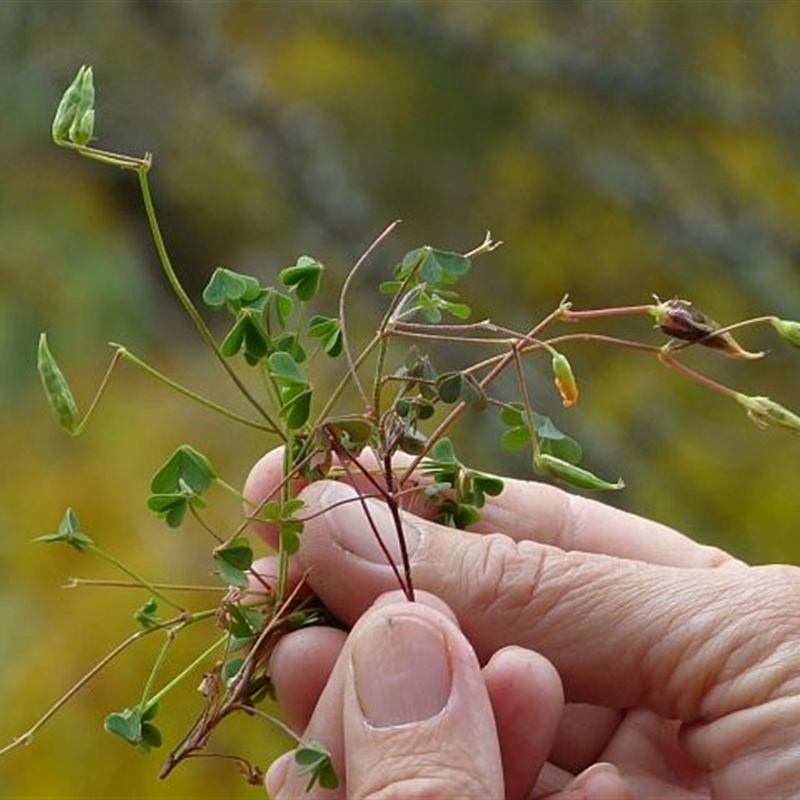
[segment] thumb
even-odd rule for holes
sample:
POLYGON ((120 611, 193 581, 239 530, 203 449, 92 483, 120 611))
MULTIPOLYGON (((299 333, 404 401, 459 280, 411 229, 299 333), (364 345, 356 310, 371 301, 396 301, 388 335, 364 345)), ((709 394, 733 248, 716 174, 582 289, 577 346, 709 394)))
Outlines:
POLYGON ((390 797, 436 797, 483 798, 504 796, 501 756, 491 703, 476 655, 455 624, 433 608, 421 604, 397 603, 376 608, 357 624, 350 637, 349 667, 344 681, 343 720, 348 798, 390 797))

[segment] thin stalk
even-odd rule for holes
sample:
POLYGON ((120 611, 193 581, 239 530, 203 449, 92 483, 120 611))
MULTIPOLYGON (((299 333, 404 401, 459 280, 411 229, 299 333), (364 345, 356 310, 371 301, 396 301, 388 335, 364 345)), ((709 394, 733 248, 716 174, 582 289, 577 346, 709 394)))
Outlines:
POLYGON ((115 343, 111 343, 117 350, 115 355, 124 359, 134 366, 138 368, 176 392, 233 421, 269 433, 275 432, 273 428, 242 416, 193 391, 171 379, 131 353, 126 347, 115 343))
POLYGON ((144 687, 139 705, 143 709, 147 701, 148 696, 153 685, 157 674, 166 659, 167 652, 174 639, 172 633, 167 628, 167 635, 163 644, 150 671, 149 675, 144 687))
MULTIPOLYGON (((428 445, 422 453, 414 458, 410 464, 404 471, 398 482, 401 487, 408 480, 424 457, 432 444, 439 440, 452 425, 464 412, 468 405, 464 401, 460 401, 437 427, 428 440, 428 445)), ((518 357, 517 344, 511 347, 508 353, 498 357, 497 361, 491 370, 478 384, 483 391, 518 357)), ((542 331, 558 320, 562 318, 568 307, 565 296, 557 308, 556 308, 532 328, 522 339, 528 340, 537 340, 542 331)))
POLYGON ((94 543, 87 545, 87 549, 114 566, 124 573, 156 597, 175 610, 182 614, 186 614, 186 609, 173 601, 153 584, 143 578, 117 558, 94 543))
POLYGON ((606 318, 628 315, 652 314, 653 309, 657 307, 652 304, 640 304, 627 306, 574 311, 569 307, 565 309, 563 316, 564 321, 577 321, 589 319, 606 318))
POLYGON ((348 371, 365 405, 369 405, 369 399, 356 371, 356 362, 352 353, 347 332, 345 308, 347 293, 356 275, 372 254, 394 230, 399 223, 399 220, 395 220, 387 226, 369 246, 361 256, 346 277, 341 289, 339 299, 339 317, 341 329, 343 348, 348 366, 348 371))
POLYGON ((197 657, 183 670, 163 687, 147 701, 146 705, 142 710, 143 712, 151 708, 185 679, 193 671, 217 649, 227 641, 229 634, 226 633, 217 640, 197 657))
POLYGON ((138 171, 141 192, 152 236, 163 271, 173 291, 195 326, 204 342, 208 345, 237 388, 256 410, 269 424, 271 431, 285 440, 286 437, 279 424, 249 391, 224 356, 204 320, 186 293, 175 272, 165 246, 156 215, 147 177, 149 164, 138 171))
MULTIPOLYGON (((73 589, 84 587, 115 588, 127 588, 141 590, 142 586, 140 582, 105 579, 92 579, 76 577, 72 577, 62 588, 73 589)), ((185 584, 152 583, 152 586, 160 590, 169 591, 196 592, 220 594, 228 591, 228 587, 185 584)))
POLYGON ((676 359, 665 350, 659 352, 659 360, 667 366, 680 372, 696 382, 714 391, 726 396, 736 399, 739 394, 738 392, 688 367, 684 364, 676 359))
MULTIPOLYGON (((86 673, 39 718, 29 730, 14 739, 11 743, 0 749, 0 756, 19 746, 29 744, 37 732, 104 668, 138 640, 155 632, 178 624, 188 624, 186 620, 179 618, 158 624, 150 628, 139 630, 129 636, 108 653, 86 673)), ((193 615, 192 621, 199 619, 199 615, 193 615)))
POLYGON ((76 436, 82 431, 98 404, 107 386, 113 371, 121 355, 118 349, 112 357, 111 361, 103 377, 96 393, 87 410, 75 431, 76 436))

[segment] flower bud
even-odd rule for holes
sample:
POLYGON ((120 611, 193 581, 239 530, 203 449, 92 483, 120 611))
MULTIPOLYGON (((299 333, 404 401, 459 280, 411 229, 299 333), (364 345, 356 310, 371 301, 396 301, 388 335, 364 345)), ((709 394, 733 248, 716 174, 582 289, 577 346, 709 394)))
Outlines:
POLYGON ((770 320, 773 326, 778 332, 781 337, 794 346, 800 348, 800 322, 785 320, 774 317, 770 320))
POLYGON ((737 392, 736 399, 745 409, 751 420, 761 428, 765 428, 772 424, 786 428, 800 434, 800 417, 767 397, 759 396, 748 396, 737 392))
POLYGON ((572 406, 577 402, 579 394, 578 388, 568 359, 561 353, 553 350, 552 362, 552 366, 556 388, 561 396, 563 405, 568 408, 572 406))
POLYGON ((652 307, 650 313, 655 317, 658 328, 668 336, 685 341, 694 342, 719 351, 732 358, 753 359, 762 357, 765 353, 746 351, 729 332, 719 332, 720 326, 697 309, 689 301, 677 298, 664 302, 659 301, 657 305, 652 307))

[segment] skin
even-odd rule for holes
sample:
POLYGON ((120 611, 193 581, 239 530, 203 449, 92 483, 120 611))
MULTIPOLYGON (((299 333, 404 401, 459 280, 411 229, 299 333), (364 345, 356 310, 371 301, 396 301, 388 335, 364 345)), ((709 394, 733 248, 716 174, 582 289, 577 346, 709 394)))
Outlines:
MULTIPOLYGON (((312 628, 286 637, 273 654, 272 671, 278 696, 291 724, 307 738, 319 739, 329 748, 344 786, 325 797, 558 797, 759 798, 800 796, 800 569, 783 566, 748 567, 720 550, 699 545, 669 528, 542 484, 508 480, 502 495, 487 502, 479 528, 469 532, 449 530, 410 512, 402 516, 419 603, 398 600, 396 581, 351 486, 325 480, 302 489, 307 520, 295 568, 351 633, 312 628), (404 636, 412 643, 416 624, 437 632, 450 679, 443 707, 410 721, 373 725, 358 688, 366 681, 383 681, 386 706, 423 701, 438 677, 404 662, 404 636), (381 633, 399 619, 399 645, 386 656, 381 633)), ((280 453, 270 453, 254 467, 244 491, 255 502, 269 495, 280 478, 280 453)), ((267 779, 272 796, 302 797, 305 781, 297 777, 289 755, 274 765, 267 779)), ((377 500, 368 500, 370 516, 396 557, 395 533, 387 508, 377 500)), ((271 542, 275 531, 262 524, 260 533, 271 542)))

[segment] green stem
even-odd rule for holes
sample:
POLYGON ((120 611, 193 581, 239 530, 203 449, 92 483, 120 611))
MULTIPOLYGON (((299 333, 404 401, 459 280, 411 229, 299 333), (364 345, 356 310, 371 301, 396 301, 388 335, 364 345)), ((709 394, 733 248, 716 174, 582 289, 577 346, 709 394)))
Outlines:
POLYGON ((175 688, 193 671, 217 649, 225 643, 228 638, 229 634, 226 633, 217 640, 196 658, 183 670, 163 687, 147 701, 146 706, 142 708, 142 713, 150 709, 171 691, 175 688))
POLYGON ((149 163, 138 170, 141 192, 152 236, 163 271, 172 289, 204 341, 214 353, 220 363, 240 392, 269 424, 271 431, 285 440, 285 436, 279 424, 248 390, 224 356, 202 317, 183 288, 171 264, 158 223, 147 177, 149 163))
POLYGON ((186 613, 184 608, 170 599, 167 595, 163 594, 155 585, 143 578, 130 568, 114 556, 97 545, 93 543, 88 545, 88 549, 98 556, 114 566, 131 578, 143 588, 147 589, 152 595, 160 599, 166 604, 177 611, 182 614, 186 613))
POLYGON ((139 705, 143 709, 155 680, 155 678, 166 658, 167 652, 174 639, 172 634, 168 628, 166 638, 161 648, 151 669, 146 682, 139 705))
MULTIPOLYGON (((19 746, 29 744, 37 732, 85 686, 103 669, 138 640, 157 631, 175 625, 177 620, 171 620, 149 628, 137 631, 129 636, 108 653, 86 673, 45 712, 26 732, 17 737, 9 744, 0 749, 0 756, 19 746)), ((197 615, 193 615, 192 620, 197 619, 197 615)), ((217 613, 216 607, 211 613, 217 613)))
POLYGON ((662 349, 659 353, 659 360, 667 366, 676 370, 698 383, 710 389, 723 395, 736 399, 740 393, 688 367, 670 355, 667 349, 662 349))
POLYGON ((134 355, 122 345, 111 343, 117 350, 116 355, 120 357, 178 393, 231 420, 265 432, 273 432, 273 428, 247 418, 236 413, 193 391, 171 379, 134 355))

